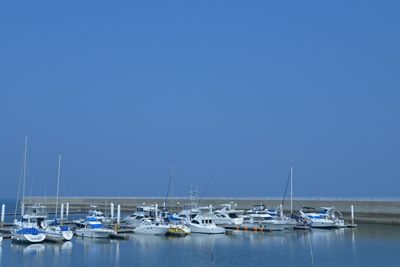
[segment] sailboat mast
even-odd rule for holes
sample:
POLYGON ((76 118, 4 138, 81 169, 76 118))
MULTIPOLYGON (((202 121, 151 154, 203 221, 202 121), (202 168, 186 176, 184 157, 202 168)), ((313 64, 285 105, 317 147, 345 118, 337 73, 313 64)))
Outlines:
POLYGON ((58 161, 58 168, 57 185, 56 201, 55 214, 55 219, 57 219, 58 205, 59 189, 60 174, 61 162, 61 154, 59 154, 58 161))
POLYGON ((170 192, 171 190, 170 195, 170 206, 172 209, 173 205, 173 199, 172 201, 173 193, 173 186, 175 175, 175 165, 172 165, 171 168, 172 173, 171 177, 170 192))
POLYGON ((26 172, 27 166, 26 168, 27 162, 27 151, 28 137, 29 136, 25 135, 24 153, 23 168, 23 181, 22 198, 22 204, 21 211, 21 215, 22 217, 24 212, 25 198, 25 192, 26 176, 26 172))
POLYGON ((293 167, 291 167, 290 170, 290 211, 292 215, 293 213, 293 167))

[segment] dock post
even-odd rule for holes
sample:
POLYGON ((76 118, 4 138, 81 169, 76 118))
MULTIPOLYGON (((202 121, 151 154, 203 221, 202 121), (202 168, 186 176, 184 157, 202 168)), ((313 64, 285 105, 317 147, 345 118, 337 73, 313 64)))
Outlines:
POLYGON ((2 204, 1 215, 1 227, 5 226, 4 225, 5 211, 5 204, 2 204))
POLYGON ((110 203, 110 216, 113 221, 114 218, 114 204, 112 203, 110 203))
POLYGON ((66 220, 68 220, 69 212, 69 204, 67 201, 66 206, 66 220))
POLYGON ((283 206, 284 205, 280 204, 280 216, 282 219, 283 215, 283 206))
POLYGON ((351 208, 351 222, 353 226, 354 224, 354 206, 352 203, 351 208))
POLYGON ((156 202, 155 207, 155 219, 157 222, 158 218, 158 205, 156 202))
POLYGON ((119 204, 117 207, 117 229, 121 228, 120 227, 120 209, 121 211, 120 206, 119 204))
POLYGON ((63 219, 64 215, 64 205, 62 202, 60 212, 60 223, 62 224, 63 219))

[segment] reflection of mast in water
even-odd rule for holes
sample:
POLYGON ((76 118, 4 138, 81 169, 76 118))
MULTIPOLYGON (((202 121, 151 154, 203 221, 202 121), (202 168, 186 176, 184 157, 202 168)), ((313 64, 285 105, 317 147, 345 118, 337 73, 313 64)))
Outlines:
POLYGON ((210 234, 209 239, 210 255, 211 265, 214 265, 215 258, 214 247, 214 237, 215 236, 211 235, 210 234))
POLYGON ((307 234, 309 243, 309 247, 311 260, 311 266, 315 267, 314 266, 314 259, 312 246, 311 235, 310 237, 311 232, 310 232, 308 233, 307 234))
POLYGON ((351 230, 351 244, 353 257, 353 261, 356 262, 357 258, 357 249, 355 239, 355 231, 358 229, 354 228, 349 229, 351 230))

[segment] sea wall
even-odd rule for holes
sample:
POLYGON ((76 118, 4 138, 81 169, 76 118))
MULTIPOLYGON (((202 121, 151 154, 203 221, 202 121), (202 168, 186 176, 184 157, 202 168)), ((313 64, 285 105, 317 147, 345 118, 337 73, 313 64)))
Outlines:
MULTIPOLYGON (((334 206, 344 214, 345 219, 350 220, 350 213, 351 205, 354 205, 355 211, 355 223, 371 223, 400 224, 400 199, 349 199, 327 198, 295 198, 293 201, 293 210, 295 214, 303 207, 313 207, 334 206)), ((121 211, 126 212, 131 212, 135 210, 136 206, 145 204, 150 206, 157 203, 161 208, 164 204, 166 198, 160 197, 59 197, 59 203, 69 203, 70 213, 85 212, 89 209, 90 205, 96 205, 102 210, 109 214, 110 203, 114 203, 115 207, 121 204, 121 211)), ((237 209, 249 209, 254 205, 262 203, 270 208, 274 208, 278 207, 282 200, 277 198, 235 198, 213 197, 199 199, 199 206, 210 206, 217 207, 222 204, 232 202, 237 203, 237 209)), ((177 211, 181 209, 185 203, 189 203, 188 198, 182 198, 176 197, 167 199, 167 206, 170 210, 177 211)), ((43 197, 31 197, 27 202, 46 204, 50 211, 55 208, 55 198, 43 197)), ((290 201, 285 199, 284 208, 285 213, 289 213, 290 209, 290 201)))

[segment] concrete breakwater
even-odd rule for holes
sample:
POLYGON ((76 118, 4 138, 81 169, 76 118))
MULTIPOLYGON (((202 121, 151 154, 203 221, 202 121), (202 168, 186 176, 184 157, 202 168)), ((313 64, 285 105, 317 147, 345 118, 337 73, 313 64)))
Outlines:
MULTIPOLYGON (((346 220, 350 220, 350 209, 353 204, 355 208, 355 223, 371 223, 400 224, 400 199, 353 199, 307 198, 293 198, 293 212, 298 215, 298 210, 304 207, 313 207, 334 206, 341 211, 346 220)), ((69 209, 70 213, 86 212, 90 207, 90 205, 96 205, 100 210, 104 211, 106 215, 110 213, 110 204, 120 205, 123 212, 132 212, 140 205, 152 205, 157 204, 162 208, 166 199, 162 197, 60 197, 58 203, 69 203, 69 209)), ((282 199, 278 198, 245 198, 209 197, 200 199, 197 203, 201 206, 207 206, 211 205, 215 208, 219 208, 221 204, 232 202, 237 203, 237 209, 249 209, 258 204, 263 204, 267 207, 273 209, 281 205, 282 199)), ((173 211, 178 211, 182 209, 184 204, 190 203, 189 198, 177 197, 167 199, 166 206, 173 211)), ((49 211, 54 210, 56 199, 51 197, 32 197, 26 202, 46 204, 49 211)), ((283 207, 286 214, 290 214, 290 200, 285 200, 283 207)))

